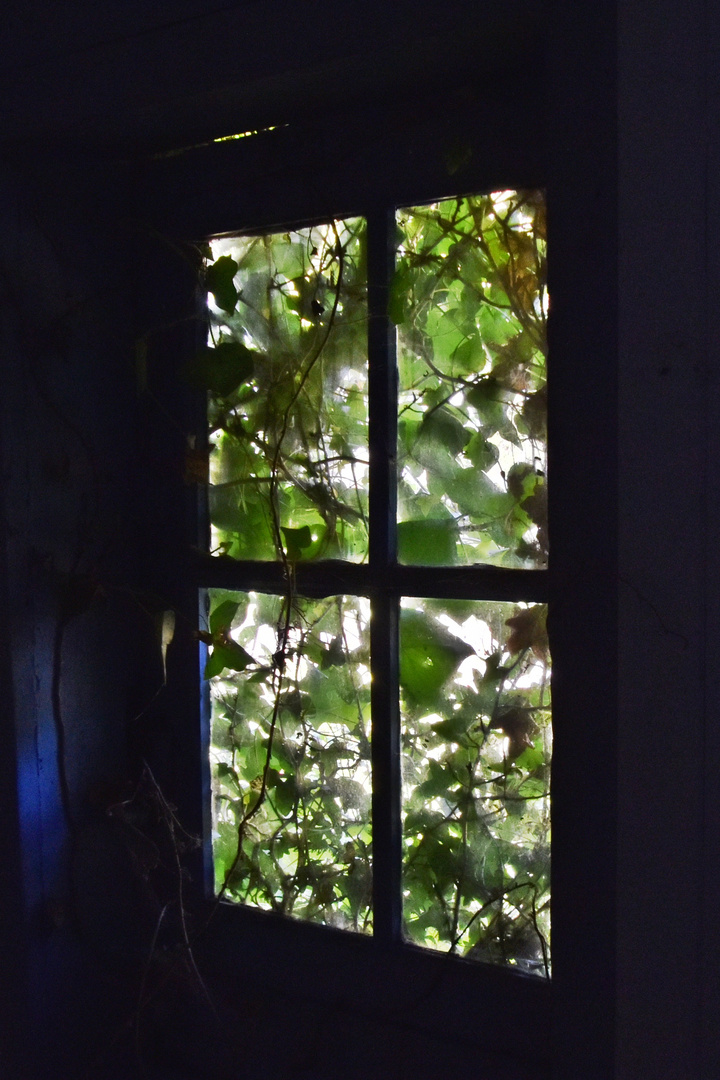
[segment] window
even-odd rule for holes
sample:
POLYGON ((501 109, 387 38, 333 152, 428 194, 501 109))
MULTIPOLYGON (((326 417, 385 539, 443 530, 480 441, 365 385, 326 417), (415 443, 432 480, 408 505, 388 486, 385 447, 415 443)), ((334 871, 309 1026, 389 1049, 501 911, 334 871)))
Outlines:
POLYGON ((549 773, 551 741, 546 603, 547 527, 545 211, 541 191, 505 190, 213 240, 206 269, 211 340, 185 371, 190 382, 209 391, 210 545, 215 563, 203 640, 209 648, 205 674, 210 684, 214 887, 232 900, 394 942, 402 941, 549 975, 549 773))
MULTIPOLYGON (((375 816, 373 847, 374 888, 387 883, 385 898, 375 896, 372 934, 349 932, 233 902, 215 905, 211 852, 198 852, 187 887, 201 912, 214 912, 207 937, 218 982, 242 996, 247 985, 263 984, 269 997, 290 993, 329 1009, 339 1000, 408 1023, 409 1040, 427 1028, 429 1014, 441 1040, 464 1039, 469 1055, 478 1047, 477 1018, 482 1016, 482 1049, 529 1062, 528 1075, 605 1076, 612 1071, 616 969, 618 618, 618 608, 617 189, 614 24, 602 14, 592 32, 568 10, 549 23, 549 53, 543 54, 543 34, 490 33, 475 20, 470 59, 459 80, 473 84, 467 95, 454 78, 443 83, 429 63, 422 84, 399 75, 390 93, 370 69, 362 90, 334 80, 311 100, 284 100, 254 121, 243 110, 239 131, 288 120, 286 128, 157 159, 144 170, 138 217, 150 221, 161 242, 144 245, 136 262, 146 326, 173 325, 149 341, 149 386, 166 411, 147 413, 143 463, 159 463, 147 476, 143 513, 148 585, 188 620, 180 619, 170 655, 167 693, 158 698, 166 733, 156 755, 165 769, 164 786, 187 830, 211 840, 210 810, 209 711, 198 710, 198 649, 197 588, 283 596, 282 567, 210 553, 209 534, 197 533, 197 489, 182 482, 187 432, 205 428, 207 393, 190 393, 177 377, 178 367, 197 353, 197 262, 190 270, 177 253, 208 237, 284 232, 286 227, 366 217, 373 281, 392 280, 396 207, 420 207, 453 193, 546 188, 551 242, 549 267, 551 380, 548 400, 551 549, 548 569, 498 566, 484 570, 481 600, 549 605, 553 671, 553 778, 552 979, 528 978, 502 964, 475 963, 431 949, 402 944, 401 880, 392 881, 393 859, 381 864, 387 851, 402 854, 401 821, 375 816), (490 67, 475 54, 480 39, 486 49, 490 67), (378 833, 380 819, 388 821, 385 839, 378 833), (522 42, 539 45, 531 57, 522 42)), ((425 568, 400 562, 393 571, 402 597, 447 591, 456 574, 478 575, 473 565, 425 568)), ((370 290, 367 304, 383 318, 368 320, 372 356, 381 355, 395 333, 386 320, 388 295, 370 290)), ((301 558, 296 565, 297 593, 312 600, 327 590, 329 566, 301 558)), ((363 597, 368 564, 346 561, 331 596, 363 597)), ((379 759, 374 774, 377 800, 381 796, 379 759)))

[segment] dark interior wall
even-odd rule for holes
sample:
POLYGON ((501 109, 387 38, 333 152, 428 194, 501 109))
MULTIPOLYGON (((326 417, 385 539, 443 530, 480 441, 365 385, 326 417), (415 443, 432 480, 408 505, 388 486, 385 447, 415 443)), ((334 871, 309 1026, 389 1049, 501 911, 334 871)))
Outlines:
MULTIPOLYGON (((182 580, 183 506, 193 495, 182 480, 186 447, 174 378, 167 378, 190 328, 174 325, 192 313, 192 272, 174 246, 174 227, 155 235, 162 198, 150 209, 141 198, 149 153, 288 117, 364 116, 360 129, 390 119, 401 130, 418 125, 417 96, 434 103, 436 130, 453 127, 457 105, 466 110, 482 84, 476 57, 486 55, 485 79, 495 63, 478 37, 470 77, 447 79, 453 62, 466 55, 461 4, 450 19, 438 4, 418 24, 407 4, 389 12, 377 5, 358 18, 356 4, 316 5, 312 19, 286 4, 231 6, 208 26, 196 4, 158 9, 74 8, 65 21, 32 5, 15 14, 10 34, 0 137, 5 147, 0 255, 2 301, 3 587, 7 621, 5 731, 3 929, 9 943, 4 970, 4 1070, 17 1077, 131 1077, 147 1069, 156 1076, 359 1076, 397 1069, 396 1075, 429 1079, 448 1067, 463 1072, 476 1060, 476 1040, 450 1019, 450 1028, 424 1016, 435 989, 407 972, 404 998, 360 1002, 352 958, 340 965, 351 988, 330 1005, 310 960, 300 985, 287 985, 264 963, 264 953, 237 948, 238 971, 228 984, 227 957, 198 947, 220 1024, 207 1007, 196 979, 172 968, 165 986, 161 960, 173 915, 163 916, 151 977, 161 985, 136 1025, 135 1010, 157 929, 169 894, 148 841, 147 805, 132 804, 137 820, 122 808, 146 761, 182 807, 184 781, 172 753, 187 717, 155 695, 162 677, 156 620, 167 604, 182 614, 168 659, 170 682, 187 685, 189 723, 195 715, 195 618, 182 580), (446 117, 437 104, 434 80, 446 82, 446 117)), ((495 1036, 483 1039, 482 1076, 522 1079, 538 1074, 495 1036)), ((371 1000, 379 977, 372 964, 364 995, 371 1000)), ((416 134, 414 152, 423 169, 428 150, 416 134)), ((326 959, 326 982, 336 964, 326 959)))
MULTIPOLYGON (((166 603, 184 612, 183 587, 173 580, 181 560, 184 437, 168 407, 178 380, 166 380, 191 292, 192 272, 165 237, 155 237, 138 214, 136 165, 91 154, 27 153, 3 174, 1 248, 3 389, 2 410, 5 545, 3 569, 8 637, 4 740, 17 765, 5 775, 3 851, 4 1013, 3 1069, 21 1080, 60 1076, 114 1080, 151 1075, 161 1080, 283 1076, 347 1078, 389 1074, 420 1080, 471 1069, 485 1080, 539 1080, 546 1067, 526 1065, 528 1034, 500 1046, 497 1002, 482 1007, 482 1051, 474 1030, 463 1030, 452 1014, 453 999, 434 1001, 444 979, 438 969, 431 980, 388 963, 385 972, 349 951, 319 960, 306 953, 299 972, 282 975, 287 947, 255 933, 251 943, 235 940, 232 962, 210 940, 197 956, 217 1014, 208 1008, 195 977, 168 964, 169 979, 147 1005, 136 1027, 135 1009, 166 894, 159 891, 152 851, 132 833, 146 833, 148 821, 110 812, 126 798, 142 754, 176 793, 183 786, 168 758, 184 719, 160 703, 146 712, 162 677, 155 618, 166 603), (58 768, 58 732, 63 731, 68 806, 58 768), (138 370, 138 341, 147 344, 148 372, 138 370), (395 998, 389 986, 400 974, 405 993, 395 998)), ((169 680, 188 682, 191 723, 193 711, 192 625, 181 624, 169 655, 169 680)))
POLYGON ((619 4, 619 117, 620 545, 620 738, 618 950, 618 1075, 710 1076, 718 1071, 718 804, 717 737, 718 568, 716 543, 718 398, 717 393, 717 326, 718 66, 719 22, 716 4, 619 4))
POLYGON ((8 688, 12 700, 17 771, 15 784, 2 792, 9 809, 3 840, 8 897, 2 911, 13 913, 7 936, 19 967, 5 969, 12 1039, 19 1053, 18 1074, 32 1076, 42 1060, 67 1060, 107 1021, 129 961, 138 912, 125 852, 101 812, 103 784, 111 788, 126 771, 126 724, 138 699, 138 681, 132 662, 145 627, 131 598, 137 551, 131 478, 138 467, 133 415, 135 392, 123 214, 123 175, 88 162, 31 154, 4 169, 2 179, 3 423, 6 625, 11 645, 8 688), (65 778, 58 776, 58 737, 64 740, 65 778))
MULTIPOLYGON (((138 337, 178 313, 139 296, 138 260, 176 265, 138 234, 137 182, 147 150, 172 148, 293 117, 394 103, 396 115, 413 108, 407 85, 425 84, 427 97, 482 109, 498 53, 491 27, 503 8, 455 1, 424 6, 344 3, 200 5, 193 0, 152 5, 74 5, 66 11, 28 2, 13 11, 7 31, 0 130, 6 163, 0 178, 3 529, 2 754, 3 872, 0 889, 6 1034, 0 1064, 13 1077, 76 1076, 133 1076, 132 1013, 161 902, 143 879, 142 854, 108 813, 155 735, 134 721, 162 678, 154 620, 165 598, 149 594, 165 572, 162 548, 150 549, 141 514, 162 514, 147 498, 158 477, 181 489, 181 445, 141 393, 136 365, 138 337), (57 769, 58 721, 65 733, 72 828, 67 827, 57 769), (146 435, 154 427, 173 448, 161 454, 146 435), (74 866, 75 898, 68 888, 68 864, 74 866)), ((618 126, 617 257, 619 314, 611 316, 620 351, 619 443, 620 471, 619 671, 607 672, 608 687, 619 677, 617 984, 611 1001, 619 1022, 614 1077, 713 1080, 720 1074, 717 904, 720 821, 717 706, 718 586, 716 500, 718 450, 716 292, 719 26, 711 5, 624 0, 618 4, 618 126)), ((396 1053, 400 1076, 524 1075, 513 1045, 491 1065, 472 1042, 448 1041, 427 1022, 365 1010, 341 1000, 320 1020, 311 995, 302 1007, 267 984, 242 985, 211 988, 228 1039, 208 1066, 203 1033, 217 1031, 192 982, 174 986, 148 1013, 144 1057, 158 1075, 189 1076, 369 1075, 396 1053)), ((549 125, 557 179, 582 138, 587 160, 615 157, 614 132, 571 122, 573 92, 606 78, 583 59, 583 16, 549 48, 558 95, 549 125), (562 41, 580 50, 571 65, 562 41)), ((566 250, 577 268, 608 222, 590 212, 566 250)), ((537 33, 531 7, 513 5, 517 42, 537 33)), ((608 1007, 589 983, 581 1008, 608 1007)), ((545 19, 573 21, 559 2, 546 8, 545 19)), ((560 1031, 574 1004, 565 1000, 557 1021, 560 1031)), ((187 629, 175 663, 191 648, 187 629)), ((593 927, 582 947, 592 954, 593 927)))
MULTIPOLYGON (((207 1034, 200 1026, 196 986, 175 982, 145 1010, 138 1030, 134 1016, 154 940, 161 953, 167 941, 155 936, 172 893, 172 848, 158 850, 155 775, 165 791, 182 792, 185 778, 174 757, 183 710, 155 704, 163 679, 158 620, 168 606, 182 614, 168 661, 169 681, 188 690, 186 714, 197 717, 197 616, 186 605, 178 552, 187 547, 183 507, 192 490, 183 481, 187 427, 172 406, 178 388, 176 320, 192 312, 194 276, 164 237, 158 240, 138 212, 135 166, 128 161, 26 146, 3 172, 0 258, 3 376, 2 401, 4 686, 4 742, 2 920, 7 950, 2 972, 4 1012, 1 1064, 10 1076, 125 1077, 185 1064, 178 1016, 185 1018, 185 1037, 197 1048, 196 1071, 207 1034), (170 394, 161 368, 171 363, 170 394), (146 761, 152 769, 143 787, 139 782, 146 761), (175 288, 189 274, 190 289, 175 288)), ((178 799, 185 828, 201 831, 178 799)))
MULTIPOLYGON (((46 12, 43 0, 35 0, 13 18, 11 58, 2 76, 6 106, 0 124, 0 133, 7 141, 21 143, 34 136, 68 145, 175 147, 235 132, 240 118, 246 129, 284 122, 311 109, 320 114, 355 102, 359 108, 381 93, 402 94, 420 82, 434 88, 436 98, 476 92, 490 83, 499 56, 515 50, 519 58, 536 31, 541 7, 538 0, 523 0, 509 9, 499 0, 488 0, 480 9, 470 0, 453 0, 452 5, 426 0, 420 7, 405 0, 388 5, 342 0, 295 5, 279 0, 202 5, 193 0, 168 0, 152 5, 74 5, 68 12, 46 12)), ((523 77, 520 63, 513 76, 523 77)))

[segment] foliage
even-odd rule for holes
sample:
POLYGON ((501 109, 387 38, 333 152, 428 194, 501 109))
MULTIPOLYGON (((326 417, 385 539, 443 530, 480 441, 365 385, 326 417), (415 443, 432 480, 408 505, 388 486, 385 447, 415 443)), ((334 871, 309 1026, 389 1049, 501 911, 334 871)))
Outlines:
MULTIPOLYGON (((357 595, 311 600, 296 596, 294 567, 301 560, 335 558, 361 563, 368 558, 368 387, 365 222, 353 219, 281 233, 213 241, 205 276, 212 341, 185 369, 185 379, 208 392, 212 549, 240 560, 280 561, 288 583, 285 596, 211 590, 208 628, 198 635, 210 649, 205 674, 211 688, 216 888, 231 898, 289 915, 368 933, 372 927, 372 876, 369 603, 357 595)), ((542 193, 506 191, 398 211, 397 266, 387 304, 398 335, 398 549, 400 562, 427 566, 482 562, 542 568, 547 560, 545 223, 542 193)), ((406 938, 418 944, 547 974, 549 970, 549 776, 551 745, 548 649, 545 606, 420 598, 402 602, 399 651, 404 833, 403 898, 406 938)))
POLYGON ((550 818, 549 775, 551 744, 548 656, 544 606, 520 607, 502 602, 415 600, 403 602, 401 625, 401 703, 403 719, 404 905, 406 932, 411 941, 480 959, 513 964, 528 971, 545 972, 548 963, 550 818))
MULTIPOLYGON (((540 192, 507 192, 460 198, 398 212, 398 259, 387 308, 398 329, 399 411, 398 542, 401 561, 411 563, 499 562, 513 566, 545 566, 548 550, 546 476, 546 272, 544 203, 540 192)), ((305 540, 292 559, 338 557, 362 561, 367 555, 367 304, 364 221, 353 219, 291 232, 214 241, 205 284, 212 297, 213 344, 186 367, 187 380, 210 391, 211 471, 210 507, 215 550, 240 559, 272 559, 288 545, 283 530, 306 530, 305 540)))
MULTIPOLYGON (((403 603, 401 622, 401 703, 403 720, 404 910, 407 936, 418 943, 535 970, 545 969, 549 928, 549 771, 551 739, 545 608, 476 601, 411 601, 403 603), (517 626, 524 627, 524 640, 517 641, 517 626)), ((281 661, 277 648, 285 601, 277 596, 211 591, 210 627, 216 643, 208 664, 228 646, 219 644, 219 633, 240 652, 241 665, 230 655, 221 676, 212 680, 216 879, 230 896, 282 913, 356 930, 371 929, 371 859, 370 686, 367 601, 347 597, 294 601, 291 635, 281 661), (258 812, 242 831, 242 859, 237 859, 238 829, 257 802, 268 760, 267 792, 258 812), (282 687, 277 684, 279 663, 285 672, 282 687)))
POLYGON ((289 637, 282 646, 286 601, 273 595, 211 592, 210 626, 218 633, 225 622, 227 639, 251 658, 244 676, 227 669, 213 684, 212 756, 215 781, 215 864, 218 889, 225 884, 227 895, 282 913, 359 931, 371 929, 370 731, 369 604, 361 598, 335 597, 317 601, 294 599, 289 637), (257 803, 267 760, 266 798, 243 830, 242 859, 236 860, 239 825, 257 803))
POLYGON ((208 390, 211 455, 210 511, 215 549, 239 559, 273 560, 282 552, 292 560, 317 557, 362 560, 367 554, 367 347, 364 222, 358 218, 285 233, 214 241, 212 248, 215 259, 206 270, 206 286, 211 295, 212 345, 186 368, 186 379, 208 390))
POLYGON ((547 558, 546 437, 546 275, 544 203, 540 192, 507 192, 453 199, 433 205, 402 210, 398 215, 399 241, 397 268, 390 297, 389 313, 398 327, 399 407, 399 548, 401 561, 410 563, 497 562, 512 566, 544 566, 547 558))

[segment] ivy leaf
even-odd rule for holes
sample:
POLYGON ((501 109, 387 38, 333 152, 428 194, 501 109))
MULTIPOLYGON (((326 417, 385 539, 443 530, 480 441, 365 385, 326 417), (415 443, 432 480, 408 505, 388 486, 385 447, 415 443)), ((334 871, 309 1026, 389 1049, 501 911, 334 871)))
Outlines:
POLYGON ((400 624, 400 684, 408 696, 419 704, 429 704, 435 699, 438 692, 464 659, 475 652, 472 647, 430 620, 423 612, 412 609, 402 609, 400 624))
POLYGON ((495 890, 503 886, 505 876, 504 872, 503 861, 497 845, 493 844, 489 844, 485 852, 482 862, 482 880, 485 888, 495 890))
POLYGON ((239 779, 236 771, 226 762, 219 762, 216 768, 216 772, 218 779, 223 780, 227 783, 235 788, 239 794, 240 788, 239 779))
POLYGON ((297 787, 293 779, 288 779, 284 780, 279 780, 275 785, 273 792, 273 799, 278 810, 282 816, 287 816, 292 812, 297 798, 297 787))
POLYGON ((208 659, 205 667, 204 678, 207 680, 219 674, 225 669, 237 671, 244 671, 248 665, 255 664, 255 660, 237 643, 229 639, 214 644, 212 652, 208 659))
POLYGON ((428 759, 428 767, 429 777, 418 786, 417 790, 417 794, 424 798, 432 798, 439 795, 446 795, 449 789, 457 783, 452 774, 433 759, 428 759))
POLYGON ((497 489, 490 479, 480 470, 467 468, 459 471, 453 478, 448 480, 445 485, 446 493, 457 506, 461 513, 473 516, 481 514, 488 498, 497 494, 497 489))
POLYGON ((239 607, 239 602, 230 599, 223 602, 211 612, 209 619, 209 625, 210 633, 214 636, 222 633, 226 635, 231 626, 239 607))
POLYGON ((238 292, 234 285, 234 278, 238 270, 238 263, 229 256, 222 256, 207 268, 205 281, 208 292, 212 293, 218 307, 229 314, 234 312, 238 298, 238 292))
POLYGON ((470 389, 465 394, 466 401, 477 409, 484 427, 495 431, 505 427, 506 421, 505 406, 504 402, 505 390, 499 380, 492 376, 488 376, 481 379, 470 389))
POLYGON ((345 651, 343 638, 342 635, 337 635, 331 643, 328 649, 322 651, 320 656, 319 667, 323 671, 335 666, 344 666, 348 661, 348 657, 345 651))
POLYGON ((418 435, 419 439, 428 438, 442 444, 453 457, 462 452, 470 438, 470 433, 453 413, 447 407, 442 406, 428 413, 421 424, 418 435))
POLYGON ((466 717, 461 715, 454 715, 432 725, 432 729, 449 742, 457 742, 467 733, 468 727, 468 722, 466 717))
POLYGON ((287 711, 294 717, 299 720, 304 716, 310 716, 315 715, 316 711, 315 703, 309 694, 295 689, 288 691, 282 695, 279 700, 280 706, 287 711))
POLYGON ((204 671, 204 679, 208 680, 218 675, 224 670, 225 666, 221 653, 221 647, 214 647, 207 659, 204 671))
POLYGON ((221 397, 226 397, 252 376, 254 368, 255 354, 240 341, 225 341, 213 348, 206 348, 202 351, 183 368, 183 377, 189 384, 198 389, 209 391, 221 397))
POLYGON ((282 527, 281 529, 285 542, 288 557, 290 561, 296 561, 301 558, 303 549, 310 547, 312 543, 312 535, 308 525, 297 528, 292 528, 282 527))
POLYGON ((222 645, 224 652, 225 666, 232 670, 240 671, 244 671, 249 664, 255 664, 256 662, 252 656, 240 645, 236 642, 230 639, 222 645))
POLYGON ((465 454, 475 467, 483 471, 490 469, 497 461, 499 457, 499 452, 498 448, 495 444, 490 442, 480 433, 476 433, 471 438, 464 450, 465 454))
POLYGON ((458 532, 457 525, 452 518, 446 519, 424 519, 401 522, 397 525, 398 557, 401 563, 419 565, 448 565, 456 562, 456 547, 458 532))
POLYGON ((547 486, 540 480, 535 486, 532 494, 522 501, 522 508, 539 528, 538 539, 546 551, 546 543, 542 543, 547 527, 548 501, 547 494, 547 486))
MULTIPOLYGON (((515 764, 519 767, 530 772, 541 767, 546 764, 546 756, 542 749, 533 744, 524 749, 520 755, 516 758, 515 764)), ((537 788, 537 795, 539 796, 544 793, 547 787, 546 781, 539 779, 533 781, 529 780, 524 783, 521 789, 524 795, 531 795, 537 788)))

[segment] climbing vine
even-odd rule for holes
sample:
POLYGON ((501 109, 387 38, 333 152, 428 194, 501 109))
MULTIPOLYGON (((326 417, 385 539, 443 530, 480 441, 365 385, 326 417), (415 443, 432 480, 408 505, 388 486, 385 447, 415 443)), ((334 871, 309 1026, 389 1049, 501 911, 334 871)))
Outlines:
MULTIPOLYGON (((368 554, 368 395, 365 221, 350 219, 286 232, 213 241, 205 275, 211 326, 208 347, 185 368, 185 378, 208 393, 212 552, 235 560, 280 562, 287 585, 284 595, 210 590, 207 628, 198 635, 210 649, 205 673, 211 687, 215 873, 219 894, 279 912, 362 932, 372 930, 372 866, 369 602, 360 596, 300 597, 294 583, 298 563, 332 558, 364 563, 368 554)), ((427 566, 478 563, 543 568, 547 561, 545 221, 542 193, 505 191, 398 211, 397 265, 387 303, 398 337, 398 548, 400 562, 427 566)), ((419 944, 545 974, 549 973, 549 772, 551 745, 548 649, 544 605, 424 598, 402 602, 400 628, 404 851, 403 880, 405 935, 419 944)))

